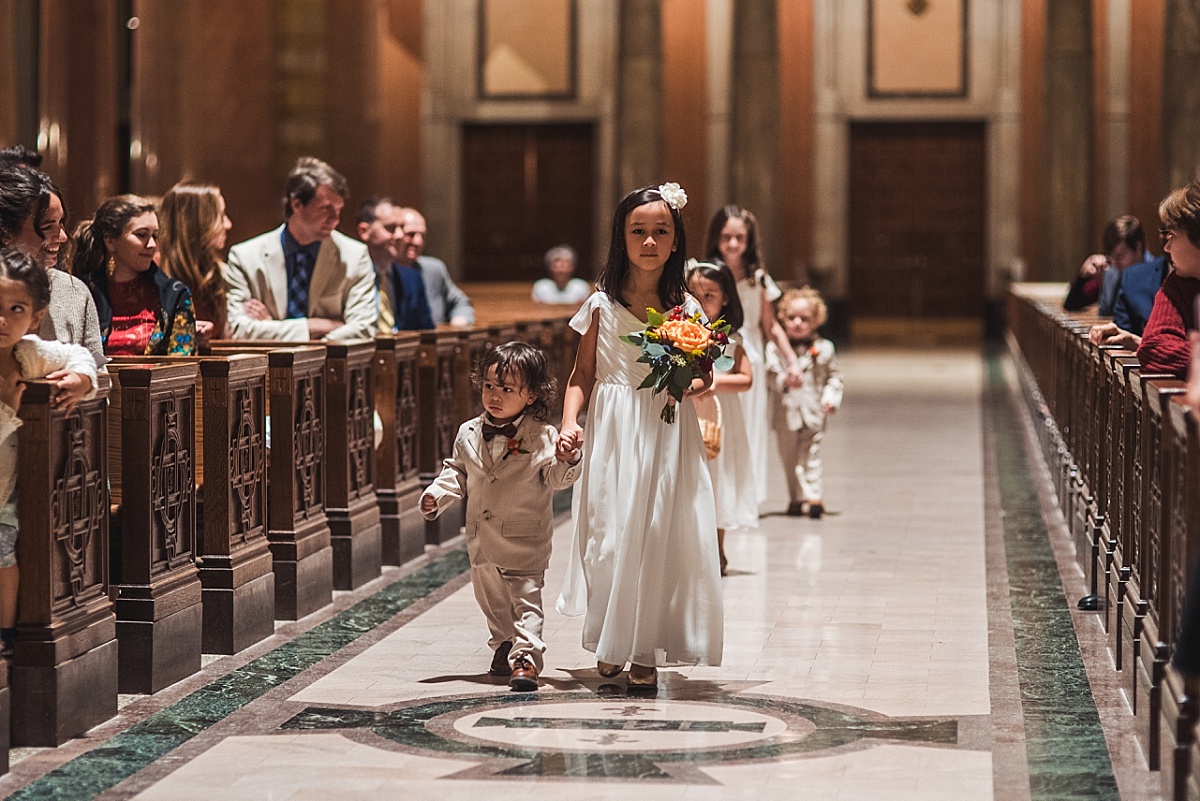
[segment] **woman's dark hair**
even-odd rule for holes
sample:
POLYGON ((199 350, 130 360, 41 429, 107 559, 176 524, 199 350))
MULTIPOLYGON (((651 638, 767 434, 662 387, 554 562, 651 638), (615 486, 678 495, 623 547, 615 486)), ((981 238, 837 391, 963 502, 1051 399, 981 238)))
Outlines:
POLYGON ((7 244, 17 237, 25 223, 32 217, 37 223, 49 208, 51 194, 61 195, 48 176, 37 170, 23 165, 13 165, 0 168, 0 245, 7 244))
POLYGON ((135 217, 148 212, 157 212, 156 205, 147 199, 134 195, 120 195, 105 200, 97 210, 93 218, 80 223, 74 234, 75 246, 71 261, 71 272, 90 286, 107 286, 106 262, 110 256, 105 240, 119 238, 129 221, 135 217))
POLYGON ((682 304, 686 291, 684 272, 686 260, 686 238, 683 220, 679 211, 666 202, 657 188, 648 186, 629 193, 618 204, 614 213, 608 257, 597 280, 597 286, 611 298, 622 305, 626 305, 621 287, 629 271, 629 261, 625 246, 625 225, 629 214, 637 207, 651 203, 663 202, 669 210, 675 225, 675 249, 668 257, 658 283, 657 293, 666 310, 682 304))
POLYGON ((730 219, 741 219, 745 224, 747 231, 746 249, 743 258, 747 277, 752 277, 755 271, 759 269, 766 271, 762 258, 759 240, 757 220, 753 213, 739 205, 729 204, 718 210, 712 219, 708 228, 705 253, 705 259, 710 262, 716 262, 723 259, 719 246, 721 232, 730 219))
POLYGON ((32 258, 16 248, 6 247, 0 249, 0 278, 6 278, 24 285, 31 297, 35 312, 47 308, 50 302, 51 293, 48 272, 32 258))
POLYGON ((703 277, 716 283, 720 288, 724 296, 725 300, 719 315, 729 325, 732 332, 737 332, 742 328, 745 322, 744 311, 739 297, 735 280, 731 270, 723 262, 699 262, 692 265, 688 272, 689 283, 693 276, 703 277))
POLYGON ((497 380, 506 382, 511 381, 524 387, 534 395, 534 399, 526 408, 525 412, 533 417, 535 421, 543 422, 547 419, 556 397, 556 379, 551 376, 546 358, 541 350, 524 342, 513 341, 495 347, 483 356, 471 376, 472 382, 476 389, 480 389, 490 367, 495 367, 497 380))

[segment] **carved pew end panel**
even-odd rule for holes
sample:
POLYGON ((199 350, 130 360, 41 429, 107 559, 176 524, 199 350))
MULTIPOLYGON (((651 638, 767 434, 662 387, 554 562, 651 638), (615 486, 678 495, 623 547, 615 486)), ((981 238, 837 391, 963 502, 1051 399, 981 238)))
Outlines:
POLYGON ((200 361, 204 428, 203 450, 211 454, 205 476, 199 562, 204 611, 202 648, 205 653, 233 654, 274 634, 275 579, 267 535, 266 417, 268 360, 265 354, 206 358, 200 361))
POLYGON ((275 573, 276 619, 291 620, 301 618, 332 602, 333 582, 333 558, 330 529, 326 513, 325 378, 326 347, 322 346, 300 346, 273 350, 268 352, 271 429, 268 492, 268 535, 275 573))
POLYGON ((388 565, 401 565, 423 554, 425 545, 425 521, 417 508, 421 487, 418 468, 418 387, 420 334, 411 332, 378 337, 376 341, 375 376, 376 408, 383 425, 384 436, 376 452, 376 492, 381 518, 381 561, 388 565))
POLYGON ((18 638, 11 675, 12 743, 24 746, 57 746, 117 714, 117 649, 115 618, 107 593, 108 556, 107 469, 105 457, 109 379, 102 375, 97 398, 81 403, 68 418, 50 408, 50 384, 30 380, 21 402, 18 452, 22 475, 18 486, 21 536, 18 541, 18 561, 21 567, 18 638))
POLYGON ((325 371, 325 442, 327 481, 326 512, 331 533, 334 589, 351 591, 381 575, 381 518, 375 488, 375 392, 372 369, 376 348, 374 341, 328 343, 325 371))
POLYGON ((198 671, 201 663, 202 593, 196 562, 196 387, 199 367, 194 363, 113 364, 110 368, 115 382, 113 394, 120 399, 121 426, 109 440, 110 459, 118 453, 121 472, 121 577, 116 596, 117 634, 119 642, 119 690, 125 693, 153 693, 198 671))

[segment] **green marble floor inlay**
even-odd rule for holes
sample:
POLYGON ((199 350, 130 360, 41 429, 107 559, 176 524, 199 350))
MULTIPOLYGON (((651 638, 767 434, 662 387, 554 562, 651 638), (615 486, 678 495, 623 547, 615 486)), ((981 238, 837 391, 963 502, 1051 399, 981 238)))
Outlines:
MULTIPOLYGON (((648 700, 610 718, 598 713, 614 711, 609 702, 591 691, 448 697, 385 710, 308 707, 281 725, 284 731, 344 731, 365 729, 400 746, 434 755, 467 756, 485 760, 484 766, 471 770, 465 778, 516 776, 586 777, 592 779, 675 779, 673 765, 732 763, 814 756, 851 745, 893 742, 944 747, 959 745, 959 723, 956 719, 894 718, 867 711, 769 696, 729 693, 705 697, 706 716, 681 720, 661 711, 657 702, 648 700), (787 725, 764 740, 715 746, 708 734, 762 733, 764 724, 723 719, 724 709, 753 711, 787 725), (578 737, 557 738, 541 744, 485 742, 472 735, 476 730, 493 728, 578 732, 578 737), (540 706, 560 707, 566 703, 579 711, 578 717, 497 714, 506 709, 533 710, 540 706), (636 737, 647 733, 672 735, 669 748, 654 751, 636 737), (458 724, 465 716, 485 712, 463 732, 458 724), (689 735, 699 737, 689 746, 689 735)), ((668 699, 680 704, 699 703, 683 697, 668 699)))
POLYGON ((1117 784, 1054 555, 1022 443, 1022 425, 1010 396, 999 357, 988 357, 987 404, 993 427, 1017 662, 1032 799, 1063 801, 1119 800, 1117 784))
POLYGON ((315 627, 136 724, 101 745, 54 770, 8 797, 17 801, 81 800, 94 798, 274 688, 331 655, 465 572, 470 567, 465 549, 456 549, 315 627))

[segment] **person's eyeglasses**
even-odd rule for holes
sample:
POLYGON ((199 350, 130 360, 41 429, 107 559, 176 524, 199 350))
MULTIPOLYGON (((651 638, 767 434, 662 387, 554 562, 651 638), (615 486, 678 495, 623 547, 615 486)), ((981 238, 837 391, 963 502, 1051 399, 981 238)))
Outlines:
POLYGON ((1167 226, 1161 226, 1158 231, 1161 243, 1165 244, 1169 240, 1174 233, 1174 229, 1167 226))

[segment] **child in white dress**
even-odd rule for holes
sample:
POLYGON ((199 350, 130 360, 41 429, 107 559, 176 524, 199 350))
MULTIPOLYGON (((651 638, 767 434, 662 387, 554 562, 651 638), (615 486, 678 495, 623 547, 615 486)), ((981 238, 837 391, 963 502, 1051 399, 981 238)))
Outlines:
POLYGON ((800 516, 807 512, 811 518, 820 519, 824 511, 820 448, 828 418, 840 408, 843 392, 843 379, 837 364, 833 342, 818 335, 818 328, 826 320, 826 306, 820 295, 811 287, 788 290, 779 303, 779 320, 789 341, 790 354, 800 369, 798 376, 788 370, 773 343, 768 346, 768 358, 775 381, 775 386, 782 394, 782 406, 788 432, 781 432, 779 438, 781 457, 788 468, 789 515, 800 516))
POLYGON ((723 617, 713 492, 698 422, 690 396, 711 386, 712 374, 694 381, 671 424, 660 418, 664 397, 637 388, 651 368, 638 360, 641 349, 618 338, 645 328, 647 306, 662 311, 681 305, 691 313, 701 309, 685 292, 686 239, 680 210, 687 198, 677 184, 638 189, 621 200, 614 215, 608 259, 593 293, 570 323, 582 336, 565 394, 559 448, 568 451, 583 447, 583 472, 573 497, 575 532, 559 612, 585 615, 582 646, 595 653, 599 674, 614 678, 631 662, 628 683, 633 688, 657 688, 657 666, 688 664, 720 665, 723 646, 723 617), (586 403, 588 412, 586 436, 577 419, 586 403))
MULTIPOLYGON (((725 531, 736 528, 758 528, 757 492, 742 401, 753 382, 750 362, 740 342, 740 337, 735 334, 725 352, 735 359, 731 370, 715 373, 712 391, 720 407, 721 443, 718 453, 707 462, 714 487, 719 555, 722 576, 727 574, 727 561, 724 546, 725 531)), ((702 262, 692 265, 688 275, 689 289, 709 319, 723 318, 735 332, 743 327, 743 312, 732 273, 725 265, 702 262)))
POLYGON ((36 334, 50 300, 50 279, 46 271, 29 256, 13 248, 2 248, 0 252, 0 657, 11 658, 16 636, 16 622, 19 575, 16 554, 19 524, 16 499, 19 411, 25 378, 44 378, 55 383, 54 401, 57 408, 68 414, 78 401, 95 395, 97 376, 95 360, 87 349, 79 345, 40 340, 36 334))
MULTIPOLYGON (((745 416, 752 468, 755 474, 755 492, 760 514, 765 510, 770 479, 781 466, 772 456, 771 411, 765 353, 766 343, 771 342, 783 350, 780 355, 788 359, 787 342, 776 320, 773 303, 783 294, 764 267, 759 245, 759 233, 755 215, 741 206, 730 204, 718 210, 709 224, 705 259, 710 262, 721 262, 732 271, 744 315, 744 324, 740 330, 743 347, 750 362, 754 382, 741 399, 745 416)), ((794 365, 789 359, 784 365, 794 370, 794 365)))

